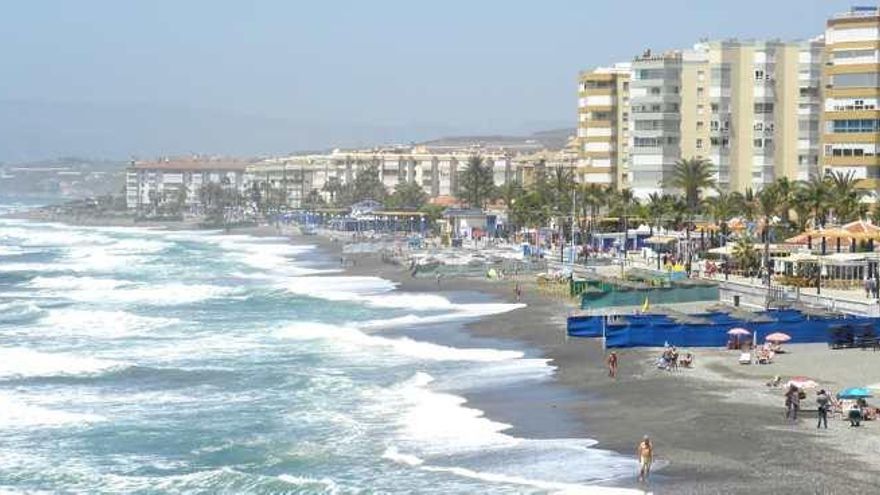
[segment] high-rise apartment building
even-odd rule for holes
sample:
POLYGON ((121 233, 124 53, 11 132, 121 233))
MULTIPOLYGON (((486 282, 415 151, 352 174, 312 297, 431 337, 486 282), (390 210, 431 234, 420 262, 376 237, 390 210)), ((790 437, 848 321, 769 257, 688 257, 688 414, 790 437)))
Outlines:
POLYGON ((618 190, 629 186, 627 160, 629 112, 629 92, 630 70, 629 64, 618 64, 609 68, 600 68, 580 73, 578 87, 578 116, 579 120, 577 134, 578 156, 577 179, 582 182, 610 185, 618 190))
POLYGON ((880 48, 880 11, 875 7, 857 7, 846 13, 837 15, 828 20, 825 38, 827 63, 824 72, 825 83, 822 144, 823 148, 822 165, 825 172, 838 171, 845 174, 852 173, 859 181, 860 186, 870 191, 872 199, 876 200, 880 185, 880 156, 877 149, 880 144, 880 110, 877 105, 880 94, 880 58, 877 53, 880 48))
POLYGON ((629 166, 632 179, 631 187, 639 198, 654 192, 670 192, 668 181, 676 163, 681 159, 700 158, 709 160, 716 168, 716 180, 720 190, 741 192, 749 188, 757 189, 779 177, 787 177, 793 180, 807 178, 818 170, 821 75, 823 44, 821 40, 791 43, 730 40, 698 43, 692 50, 673 51, 658 55, 647 52, 633 61, 631 75, 629 166))

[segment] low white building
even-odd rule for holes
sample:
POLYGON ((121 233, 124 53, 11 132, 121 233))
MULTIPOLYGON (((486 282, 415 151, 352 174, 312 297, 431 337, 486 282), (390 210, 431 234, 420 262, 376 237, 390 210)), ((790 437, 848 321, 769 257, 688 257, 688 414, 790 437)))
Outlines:
POLYGON ((126 172, 126 202, 129 209, 138 209, 153 204, 184 200, 183 205, 192 206, 199 204, 199 191, 204 184, 215 183, 234 189, 241 193, 245 192, 245 171, 249 163, 242 160, 222 158, 189 157, 187 158, 165 158, 154 161, 134 161, 126 172))

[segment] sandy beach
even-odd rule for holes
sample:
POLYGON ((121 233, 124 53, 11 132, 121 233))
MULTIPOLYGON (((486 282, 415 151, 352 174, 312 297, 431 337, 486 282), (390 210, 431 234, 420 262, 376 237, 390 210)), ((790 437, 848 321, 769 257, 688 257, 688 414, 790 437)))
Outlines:
MULTIPOLYGON (((621 368, 617 380, 608 379, 600 340, 568 338, 565 333, 565 317, 576 308, 571 300, 541 294, 533 281, 520 277, 525 308, 469 323, 466 329, 475 336, 496 339, 510 339, 537 350, 557 367, 556 379, 559 389, 546 394, 524 393, 522 397, 468 396, 468 401, 492 419, 511 424, 517 435, 532 437, 580 436, 599 440, 598 447, 628 454, 645 433, 654 438, 659 468, 647 486, 637 484, 635 478, 614 485, 645 488, 655 493, 719 494, 744 493, 873 493, 880 482, 880 423, 867 421, 861 428, 851 428, 841 419, 832 419, 828 430, 816 431, 814 390, 805 402, 802 419, 793 424, 783 419, 783 388, 768 388, 765 384, 772 376, 812 376, 825 388, 836 391, 846 386, 880 383, 880 353, 857 350, 831 350, 823 345, 792 345, 770 365, 738 365, 736 352, 717 349, 695 349, 696 368, 672 373, 657 369, 654 364, 660 349, 620 350, 621 368), (571 421, 542 421, 561 409, 571 421)), ((401 291, 455 293, 478 291, 504 302, 515 302, 513 280, 491 281, 480 278, 442 279, 439 289, 434 278, 413 278, 399 266, 384 263, 376 254, 355 254, 356 265, 345 270, 352 275, 374 275, 397 282, 401 291)), ((341 244, 316 236, 294 237, 295 242, 318 244, 321 249, 339 258, 341 244)))

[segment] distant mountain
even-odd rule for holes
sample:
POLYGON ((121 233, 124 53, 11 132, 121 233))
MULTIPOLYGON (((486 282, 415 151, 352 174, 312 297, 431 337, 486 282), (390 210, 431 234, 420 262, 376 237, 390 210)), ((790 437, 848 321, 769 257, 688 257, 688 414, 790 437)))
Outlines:
POLYGON ((511 135, 456 136, 442 138, 418 143, 429 148, 435 149, 477 146, 488 148, 502 148, 525 151, 546 149, 551 150, 558 150, 564 148, 570 138, 575 135, 574 129, 566 129, 539 131, 525 136, 511 135))

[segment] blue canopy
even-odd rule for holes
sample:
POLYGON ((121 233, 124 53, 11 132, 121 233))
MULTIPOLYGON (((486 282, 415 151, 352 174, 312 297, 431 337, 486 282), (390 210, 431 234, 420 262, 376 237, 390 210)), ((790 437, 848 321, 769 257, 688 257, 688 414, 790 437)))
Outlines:
POLYGON ((871 391, 864 387, 852 387, 843 390, 837 394, 838 398, 845 399, 852 399, 867 398, 872 397, 871 391))

